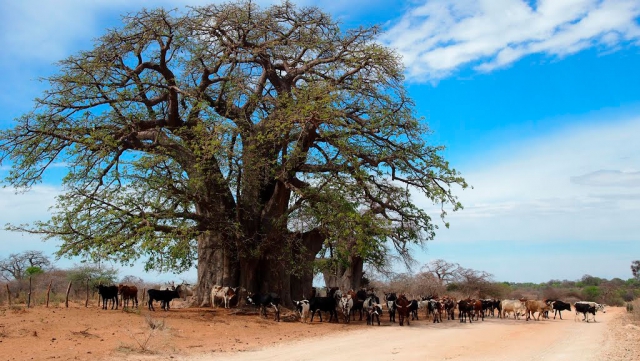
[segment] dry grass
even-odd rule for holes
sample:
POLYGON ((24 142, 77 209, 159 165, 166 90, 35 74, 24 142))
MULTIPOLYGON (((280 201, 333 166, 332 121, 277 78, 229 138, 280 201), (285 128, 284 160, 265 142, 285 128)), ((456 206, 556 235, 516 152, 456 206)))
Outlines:
POLYGON ((640 299, 636 299, 636 300, 627 303, 626 307, 628 316, 630 322, 637 326, 640 326, 640 299))
POLYGON ((133 330, 127 330, 125 333, 129 339, 134 341, 136 344, 126 343, 122 343, 115 349, 118 351, 124 353, 132 353, 153 354, 157 352, 156 347, 152 341, 158 332, 166 330, 165 321, 154 318, 146 314, 144 323, 146 326, 142 332, 136 332, 133 330))

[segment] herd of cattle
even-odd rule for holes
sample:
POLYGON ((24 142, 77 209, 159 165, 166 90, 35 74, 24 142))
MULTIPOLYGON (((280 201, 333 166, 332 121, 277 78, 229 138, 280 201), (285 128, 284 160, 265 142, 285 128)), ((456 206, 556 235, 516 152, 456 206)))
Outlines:
MULTIPOLYGON (((493 299, 465 299, 457 301, 454 298, 431 296, 410 300, 404 294, 384 293, 383 301, 371 290, 362 289, 358 291, 351 290, 344 292, 336 287, 327 290, 326 296, 318 296, 314 287, 309 298, 299 301, 293 301, 302 322, 312 322, 316 314, 322 323, 322 312, 329 313, 329 322, 334 321, 339 322, 340 313, 347 324, 358 316, 360 321, 365 317, 368 325, 379 324, 384 307, 389 315, 389 321, 395 323, 397 315, 399 326, 410 325, 410 321, 419 319, 419 310, 424 310, 425 316, 435 323, 442 322, 444 316, 448 320, 454 320, 457 310, 459 322, 471 322, 490 317, 509 318, 511 314, 517 320, 524 316, 527 321, 531 319, 549 318, 549 311, 554 311, 554 319, 559 315, 562 320, 562 311, 572 311, 572 305, 561 300, 493 299)), ((98 285, 98 292, 102 299, 102 309, 108 309, 108 301, 112 302, 111 309, 118 309, 118 295, 125 308, 131 302, 133 307, 138 307, 138 290, 136 286, 121 285, 115 286, 98 285)), ((194 293, 187 283, 160 289, 147 289, 148 309, 155 311, 153 301, 160 301, 162 310, 169 310, 172 299, 183 298, 194 293)), ((276 293, 254 294, 246 295, 246 303, 260 308, 260 315, 267 317, 267 308, 273 308, 275 312, 274 321, 280 321, 280 298, 276 293)), ((240 288, 213 286, 210 299, 212 307, 223 306, 228 309, 239 303, 240 288)), ((589 313, 595 323, 596 311, 606 312, 605 305, 592 302, 578 301, 573 304, 576 315, 583 314, 583 321, 589 322, 589 313)))
MULTIPOLYGON (((339 321, 338 315, 342 314, 344 320, 348 323, 358 315, 361 322, 364 315, 368 325, 380 324, 380 318, 385 307, 389 315, 389 322, 396 322, 396 314, 400 327, 413 320, 418 320, 420 310, 424 310, 425 316, 435 323, 441 322, 444 316, 448 320, 454 320, 457 310, 459 322, 472 322, 497 314, 499 318, 509 318, 511 314, 515 320, 525 317, 527 321, 531 319, 540 320, 540 316, 548 318, 549 310, 554 312, 553 318, 559 315, 562 320, 562 311, 571 311, 571 304, 558 300, 507 300, 485 299, 481 300, 467 299, 457 301, 453 298, 431 296, 410 300, 404 294, 384 293, 383 303, 372 290, 362 289, 358 291, 350 290, 344 293, 336 287, 329 288, 325 297, 317 296, 315 287, 309 299, 294 302, 298 313, 302 322, 312 321, 316 314, 322 323, 322 312, 329 312, 329 321, 339 321)), ((119 296, 124 308, 128 307, 130 300, 133 307, 138 307, 138 287, 125 285, 111 286, 98 285, 98 292, 102 299, 102 308, 107 310, 109 301, 112 309, 118 309, 119 296)), ((167 312, 172 300, 194 294, 189 285, 183 284, 159 290, 155 289, 147 290, 149 310, 155 311, 153 301, 160 301, 161 308, 167 312)), ((280 321, 280 297, 274 293, 247 294, 246 303, 260 308, 260 315, 267 317, 267 307, 273 307, 275 314, 274 321, 280 321)), ((240 288, 214 286, 211 291, 211 304, 214 308, 218 305, 228 308, 238 304, 240 293, 240 288)), ((594 323, 597 310, 604 312, 605 305, 592 302, 579 301, 573 304, 576 314, 583 314, 583 321, 589 322, 589 314, 593 315, 594 323)))
MULTIPOLYGON (((379 325, 384 306, 388 313, 390 322, 396 322, 397 315, 399 325, 403 326, 405 322, 409 325, 410 321, 419 319, 420 310, 424 310, 425 316, 435 323, 442 322, 444 316, 448 320, 455 320, 455 315, 457 310, 459 322, 473 322, 489 316, 503 318, 508 318, 511 314, 515 320, 525 317, 527 321, 531 319, 539 320, 541 316, 547 319, 549 311, 554 311, 554 320, 558 314, 562 320, 562 310, 572 311, 571 304, 558 300, 528 300, 524 299, 510 300, 485 299, 481 300, 467 299, 456 301, 455 298, 431 296, 410 300, 404 294, 384 293, 383 302, 374 293, 363 290, 356 292, 351 290, 343 294, 338 288, 330 289, 326 297, 312 297, 308 300, 294 301, 302 322, 312 321, 317 312, 322 322, 321 312, 329 312, 329 321, 338 319, 338 313, 342 313, 344 319, 348 324, 358 313, 360 321, 365 314, 368 326, 375 322, 379 325)), ((573 306, 577 314, 583 314, 583 321, 589 322, 589 314, 593 315, 593 322, 597 311, 605 312, 605 305, 592 302, 577 301, 573 306)))

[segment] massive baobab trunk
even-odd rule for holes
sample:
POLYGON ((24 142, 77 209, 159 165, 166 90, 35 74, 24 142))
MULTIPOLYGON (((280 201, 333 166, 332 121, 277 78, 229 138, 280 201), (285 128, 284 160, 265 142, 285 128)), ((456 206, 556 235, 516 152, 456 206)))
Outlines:
POLYGON ((328 287, 339 287, 343 290, 347 290, 351 289, 356 290, 360 288, 363 275, 363 259, 356 256, 351 256, 350 261, 348 266, 338 265, 335 270, 323 271, 327 288, 328 287))

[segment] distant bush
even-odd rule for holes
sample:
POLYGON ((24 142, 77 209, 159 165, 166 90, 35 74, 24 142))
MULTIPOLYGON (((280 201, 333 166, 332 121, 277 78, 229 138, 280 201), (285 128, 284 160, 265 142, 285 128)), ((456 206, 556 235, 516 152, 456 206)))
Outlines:
POLYGON ((588 286, 583 288, 582 293, 583 300, 588 301, 596 302, 601 294, 601 289, 597 286, 588 286))

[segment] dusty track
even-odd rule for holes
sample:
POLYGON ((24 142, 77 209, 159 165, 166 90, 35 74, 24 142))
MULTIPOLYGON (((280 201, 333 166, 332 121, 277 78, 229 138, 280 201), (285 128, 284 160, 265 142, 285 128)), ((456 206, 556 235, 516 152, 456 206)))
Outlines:
POLYGON ((354 330, 302 341, 286 342, 258 351, 238 353, 224 357, 220 355, 183 358, 190 361, 221 360, 246 361, 273 360, 326 360, 339 355, 340 359, 379 360, 499 360, 603 360, 603 354, 616 347, 616 342, 609 336, 608 327, 611 322, 622 315, 624 311, 620 308, 610 308, 606 314, 598 313, 596 317, 598 323, 574 321, 574 312, 564 312, 564 320, 518 321, 511 319, 502 320, 491 318, 469 324, 448 321, 443 324, 434 324, 423 321, 412 323, 410 327, 388 326, 354 330))
POLYGON ((262 319, 254 312, 242 313, 237 310, 202 308, 180 308, 180 303, 169 312, 150 312, 144 307, 133 313, 98 309, 93 301, 89 308, 74 303, 68 309, 59 304, 48 308, 41 306, 27 310, 22 307, 0 307, 0 360, 92 360, 144 361, 277 360, 324 360, 337 358, 364 360, 542 360, 640 360, 640 328, 630 323, 630 316, 621 308, 609 308, 606 314, 597 313, 597 323, 574 322, 573 312, 565 313, 565 320, 520 321, 489 318, 472 324, 460 324, 457 320, 435 325, 425 320, 414 322, 408 328, 389 324, 387 314, 381 326, 366 326, 364 322, 303 324, 299 322, 275 322, 271 319, 262 319), (155 322, 161 322, 165 327, 151 332, 148 324, 149 318, 155 322))

